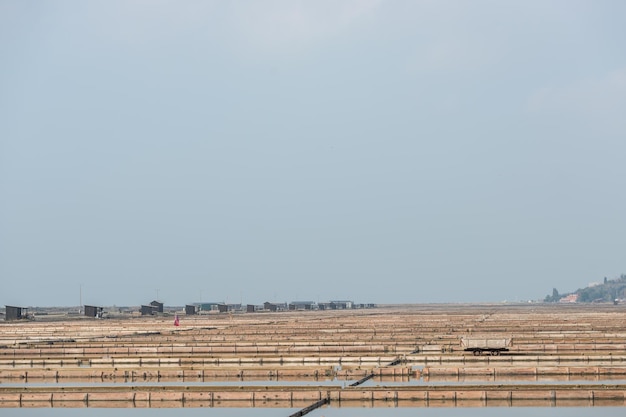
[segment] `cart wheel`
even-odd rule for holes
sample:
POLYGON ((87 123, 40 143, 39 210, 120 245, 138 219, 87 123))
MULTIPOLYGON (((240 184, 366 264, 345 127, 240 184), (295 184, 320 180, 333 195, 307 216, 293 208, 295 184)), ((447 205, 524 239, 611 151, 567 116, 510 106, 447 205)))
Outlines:
POLYGON ((473 353, 474 356, 479 356, 481 354, 480 350, 474 350, 473 353))
POLYGON ((491 350, 491 355, 493 356, 497 356, 501 353, 497 350, 493 350, 492 352, 491 350))

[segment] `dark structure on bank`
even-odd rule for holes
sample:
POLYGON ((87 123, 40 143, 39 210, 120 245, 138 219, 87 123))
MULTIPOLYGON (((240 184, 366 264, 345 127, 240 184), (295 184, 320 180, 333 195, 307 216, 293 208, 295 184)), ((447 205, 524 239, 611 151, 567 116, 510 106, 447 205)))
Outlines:
POLYGON ((84 307, 85 313, 84 311, 85 316, 90 317, 102 318, 103 316, 104 310, 103 312, 103 307, 87 305, 85 305, 84 307))
POLYGON ((150 305, 141 305, 140 310, 142 316, 155 314, 156 310, 156 309, 154 306, 150 305))
POLYGON ((152 301, 149 305, 141 305, 140 310, 142 316, 148 315, 152 315, 165 312, 164 311, 164 303, 154 300, 156 301, 152 301))
POLYGON ((164 303, 155 300, 150 303, 150 304, 153 308, 154 307, 155 312, 159 313, 163 313, 164 311, 164 303))
POLYGON ((26 318, 26 308, 22 307, 12 306, 7 306, 9 305, 5 306, 5 321, 12 321, 21 319, 26 318))

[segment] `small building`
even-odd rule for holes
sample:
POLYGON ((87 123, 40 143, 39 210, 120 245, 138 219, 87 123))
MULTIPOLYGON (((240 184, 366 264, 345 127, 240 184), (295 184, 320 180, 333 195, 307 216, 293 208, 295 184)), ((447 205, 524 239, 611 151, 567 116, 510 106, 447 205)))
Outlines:
POLYGON ((265 302, 263 306, 264 310, 275 312, 279 312, 286 311, 290 308, 289 307, 288 303, 273 303, 265 302))
POLYGON ((185 306, 185 311, 186 315, 196 315, 197 313, 196 305, 189 305, 189 304, 185 306))
POLYGON ((289 304, 289 310, 313 310, 316 303, 312 301, 294 301, 289 304))
POLYGON ((26 308, 22 307, 10 306, 6 305, 5 308, 5 321, 9 321, 18 320, 26 317, 26 308))
POLYGON ((85 305, 84 308, 85 312, 85 316, 90 317, 102 318, 103 314, 103 307, 93 306, 89 305, 85 305))
POLYGON ((351 301, 344 300, 340 300, 338 301, 331 301, 330 304, 330 308, 333 309, 352 309, 354 303, 351 301))
POLYGON ((215 311, 219 310, 219 305, 224 304, 226 303, 222 302, 202 302, 200 303, 195 303, 195 304, 198 308, 199 311, 215 311))
POLYGON ((257 307, 253 304, 247 304, 246 308, 246 312, 248 313, 252 313, 256 312, 257 307))
POLYGON ((216 307, 218 307, 218 311, 221 313, 239 311, 243 310, 241 304, 220 304, 216 307))
POLYGON ((159 313, 163 313, 164 309, 164 303, 160 302, 155 300, 150 303, 151 306, 155 307, 155 311, 159 313))

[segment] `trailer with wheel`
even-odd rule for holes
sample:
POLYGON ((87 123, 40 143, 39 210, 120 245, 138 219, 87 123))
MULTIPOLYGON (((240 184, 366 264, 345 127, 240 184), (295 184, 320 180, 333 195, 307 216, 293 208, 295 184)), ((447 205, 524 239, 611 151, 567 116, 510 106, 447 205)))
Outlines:
POLYGON ((461 346, 464 351, 472 352, 476 357, 484 353, 496 356, 503 352, 509 351, 509 347, 511 346, 512 340, 507 338, 461 338, 461 346))

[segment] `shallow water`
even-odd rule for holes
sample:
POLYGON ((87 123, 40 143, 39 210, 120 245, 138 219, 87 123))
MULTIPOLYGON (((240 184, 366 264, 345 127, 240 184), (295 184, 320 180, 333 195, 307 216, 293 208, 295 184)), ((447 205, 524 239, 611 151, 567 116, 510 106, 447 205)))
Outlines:
POLYGON ((619 379, 576 379, 573 377, 569 380, 565 380, 556 378, 542 377, 535 379, 524 380, 511 378, 493 379, 476 378, 468 377, 461 377, 457 379, 432 379, 426 380, 419 378, 401 381, 383 381, 371 379, 362 384, 363 387, 382 386, 388 387, 407 386, 447 386, 452 385, 456 386, 473 385, 547 385, 551 384, 566 385, 595 385, 602 384, 607 385, 626 384, 626 380, 621 375, 619 379))
POLYGON ((258 386, 266 386, 270 387, 275 386, 322 386, 345 387, 356 381, 354 380, 307 380, 297 381, 287 380, 256 380, 252 381, 242 380, 226 381, 222 380, 208 381, 195 381, 191 382, 183 381, 161 382, 149 382, 125 381, 121 380, 120 382, 48 382, 42 382, 0 383, 0 387, 26 387, 30 388, 43 387, 110 387, 131 386, 135 387, 154 386, 164 387, 165 386, 239 386, 243 387, 258 386))
MULTIPOLYGON (((515 407, 441 408, 357 408, 323 407, 306 415, 310 417, 381 417, 385 416, 394 417, 497 417, 501 416, 512 417, 585 417, 593 415, 595 417, 610 417, 623 416, 626 411, 625 407, 575 407, 571 408, 555 407, 515 407)), ((12 417, 118 417, 172 417, 176 416, 189 417, 268 417, 283 416, 287 417, 300 410, 292 408, 267 408, 263 409, 247 408, 183 408, 165 409, 161 408, 139 409, 106 409, 90 408, 72 409, 42 408, 34 409, 0 409, 0 415, 12 417)))
MULTIPOLYGON (((592 415, 596 417, 606 417, 623 416, 626 409, 621 407, 597 407, 589 408, 581 407, 569 408, 517 407, 499 407, 459 408, 356 408, 335 408, 330 407, 317 409, 306 416, 313 417, 381 417, 385 416, 394 417, 413 417, 417 416, 424 417, 497 417, 501 416, 514 417, 587 417, 592 415)), ((275 415, 283 415, 278 413, 275 415)))

